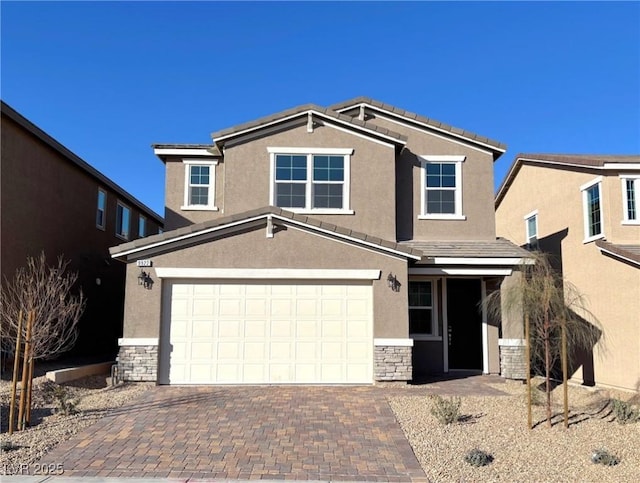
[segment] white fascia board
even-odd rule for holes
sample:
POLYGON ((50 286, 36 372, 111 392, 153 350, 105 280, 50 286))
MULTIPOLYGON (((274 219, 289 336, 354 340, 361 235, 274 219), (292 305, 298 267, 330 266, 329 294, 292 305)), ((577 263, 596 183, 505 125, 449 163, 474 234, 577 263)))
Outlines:
POLYGON ((154 148, 154 154, 158 156, 168 156, 172 155, 179 156, 197 156, 218 157, 209 152, 207 149, 195 148, 154 148))
POLYGON ((237 132, 218 137, 215 141, 221 141, 233 137, 241 136, 245 134, 287 121, 298 117, 307 116, 310 114, 331 123, 340 124, 348 127, 352 130, 364 132, 368 133, 372 136, 379 137, 390 140, 394 143, 399 144, 406 145, 406 141, 401 140, 367 128, 345 121, 328 116, 318 111, 312 109, 310 110, 304 111, 263 124, 256 126, 237 132))
POLYGON ((433 257, 433 263, 439 265, 487 265, 510 266, 515 266, 525 264, 531 264, 530 259, 520 258, 521 257, 499 258, 466 257, 433 257))
POLYGON ((408 275, 436 275, 443 276, 447 275, 454 276, 459 276, 463 275, 470 276, 510 276, 514 270, 505 268, 492 268, 488 269, 480 268, 421 268, 415 267, 413 268, 409 268, 408 275))
POLYGON ((123 346, 156 346, 160 343, 158 338, 118 338, 118 345, 122 347, 123 346))
POLYGON ((359 137, 383 146, 393 149, 395 148, 395 145, 391 144, 361 133, 355 132, 353 130, 338 126, 328 122, 320 121, 320 124, 326 127, 347 133, 354 136, 359 137))
POLYGON ((395 254, 400 256, 403 258, 411 258, 415 260, 422 260, 421 256, 414 255, 389 248, 357 238, 352 237, 345 235, 316 226, 311 225, 292 219, 283 217, 276 215, 272 216, 286 223, 302 226, 303 227, 310 231, 316 231, 335 237, 352 242, 354 244, 364 245, 379 250, 395 254))
POLYGON ((604 170, 617 170, 615 171, 623 170, 627 170, 640 171, 640 163, 608 163, 604 162, 604 170))
POLYGON ((353 106, 350 106, 336 111, 341 113, 341 112, 352 109, 355 107, 363 106, 378 112, 383 112, 407 121, 408 122, 399 122, 398 120, 383 116, 377 116, 388 121, 403 125, 410 127, 415 127, 411 124, 416 124, 421 126, 426 129, 432 130, 455 137, 466 140, 468 142, 477 144, 485 147, 493 151, 497 151, 503 153, 507 151, 505 149, 494 147, 480 141, 471 139, 459 134, 451 132, 417 120, 384 109, 367 103, 360 103, 353 106))
POLYGON ((156 267, 155 271, 157 278, 202 279, 244 279, 283 280, 375 280, 380 279, 381 270, 351 269, 235 269, 200 268, 164 267, 156 267))
POLYGON ((635 265, 640 266, 640 263, 637 261, 613 252, 602 247, 598 247, 601 253, 605 253, 615 258, 623 260, 627 262, 635 265))
POLYGON ((414 340, 410 338, 374 338, 374 346, 385 346, 406 347, 412 347, 414 344, 414 340))

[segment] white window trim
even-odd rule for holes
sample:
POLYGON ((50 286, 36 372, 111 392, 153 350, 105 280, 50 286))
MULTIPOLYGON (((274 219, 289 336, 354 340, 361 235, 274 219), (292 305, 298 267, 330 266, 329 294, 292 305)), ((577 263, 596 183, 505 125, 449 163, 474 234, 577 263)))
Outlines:
POLYGON ((97 202, 96 207, 96 227, 101 230, 105 231, 106 227, 107 200, 107 192, 101 188, 98 188, 97 202), (102 209, 103 216, 102 217, 102 225, 97 224, 97 213, 100 208, 99 205, 100 193, 104 193, 104 206, 102 209))
POLYGON ((538 239, 538 218, 537 220, 538 213, 537 209, 523 216, 524 221, 525 219, 525 225, 526 241, 529 245, 531 243, 531 239, 534 238, 538 239), (529 220, 534 217, 535 225, 535 234, 533 237, 529 231, 529 220))
POLYGON ((184 194, 183 205, 181 206, 181 210, 188 211, 219 211, 215 204, 216 168, 218 164, 219 160, 205 160, 196 158, 194 159, 182 159, 185 168, 184 183, 184 194), (209 192, 209 203, 206 205, 189 205, 189 198, 190 174, 190 166, 208 166, 210 167, 209 192))
MULTIPOLYGON (((410 279, 408 283, 417 282, 431 282, 431 297, 432 303, 431 308, 432 318, 431 322, 434 330, 432 334, 409 333, 409 337, 413 340, 424 341, 441 341, 442 337, 438 329, 438 310, 437 285, 438 279, 435 278, 431 279, 410 279)), ((421 308, 408 305, 408 309, 417 308, 421 308)))
POLYGON ((605 238, 604 229, 604 213, 602 185, 603 176, 598 176, 598 177, 584 184, 580 188, 582 194, 583 208, 582 206, 583 216, 584 239, 583 242, 585 244, 600 239, 605 238), (600 205, 600 217, 601 233, 591 236, 589 234, 589 225, 588 202, 588 190, 598 184, 600 205))
POLYGON ((419 220, 466 220, 466 216, 463 215, 462 202, 462 164, 467 157, 463 155, 421 155, 421 168, 420 172, 421 182, 421 194, 420 198, 421 202, 419 220), (455 163, 456 176, 455 205, 456 212, 453 214, 432 214, 426 213, 426 165, 431 162, 436 163, 455 163))
POLYGON ((621 182, 623 209, 623 216, 622 225, 640 225, 640 174, 621 174, 619 175, 621 182), (629 180, 634 180, 635 203, 636 219, 628 219, 628 200, 627 196, 626 183, 629 180))
POLYGON ((123 202, 117 199, 115 226, 115 233, 116 237, 121 238, 119 239, 127 240, 131 239, 131 225, 132 211, 130 207, 123 202), (123 207, 123 211, 125 209, 129 211, 129 225, 127 228, 127 236, 121 235, 118 231, 119 226, 118 225, 118 207, 123 207))
POLYGON ((355 213, 350 207, 350 168, 351 156, 354 150, 351 148, 312 148, 290 147, 266 147, 270 157, 270 179, 269 204, 276 207, 275 192, 275 161, 276 155, 307 155, 307 168, 308 176, 305 182, 306 190, 305 196, 307 207, 303 208, 299 208, 283 207, 283 209, 294 213, 305 214, 314 214, 318 215, 327 214, 351 215, 355 213), (313 155, 335 155, 344 157, 343 205, 343 209, 323 208, 311 208, 311 193, 313 170, 312 159, 313 155))
POLYGON ((142 238, 147 236, 148 227, 147 226, 147 221, 146 217, 141 214, 139 214, 138 219, 138 238, 142 238), (142 220, 144 223, 144 233, 140 234, 140 224, 142 220))

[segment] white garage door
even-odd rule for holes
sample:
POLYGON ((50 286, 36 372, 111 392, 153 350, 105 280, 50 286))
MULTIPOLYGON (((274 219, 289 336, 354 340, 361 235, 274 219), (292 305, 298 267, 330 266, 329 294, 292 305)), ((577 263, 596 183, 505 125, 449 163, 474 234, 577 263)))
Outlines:
POLYGON ((261 282, 190 283, 172 283, 169 334, 164 333, 162 356, 165 376, 161 382, 173 384, 272 383, 371 383, 373 375, 372 292, 371 282, 307 283, 297 281, 261 282))

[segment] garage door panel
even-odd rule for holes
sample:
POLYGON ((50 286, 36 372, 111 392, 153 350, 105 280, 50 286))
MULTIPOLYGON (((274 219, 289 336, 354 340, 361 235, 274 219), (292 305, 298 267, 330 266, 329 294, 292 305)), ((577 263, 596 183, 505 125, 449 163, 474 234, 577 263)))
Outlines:
POLYGON ((338 283, 234 281, 229 283, 201 282, 192 284, 173 282, 172 288, 169 335, 166 352, 170 383, 193 383, 197 384, 230 383, 372 383, 373 365, 372 288, 370 283, 338 283))

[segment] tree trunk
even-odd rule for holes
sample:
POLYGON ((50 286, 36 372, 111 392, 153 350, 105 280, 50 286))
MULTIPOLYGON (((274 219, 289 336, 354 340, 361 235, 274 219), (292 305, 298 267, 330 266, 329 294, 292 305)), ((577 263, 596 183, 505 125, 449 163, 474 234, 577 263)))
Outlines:
POLYGON ((32 405, 32 393, 33 385, 34 365, 35 361, 30 353, 29 361, 28 384, 27 395, 26 414, 25 419, 27 428, 30 425, 30 421, 32 405))
POLYGON ((18 321, 18 327, 16 339, 16 343, 14 356, 14 360, 12 384, 9 419, 9 425, 8 434, 12 435, 14 428, 15 407, 17 387, 17 381, 20 358, 20 353, 21 337, 23 313, 20 309, 18 321))
POLYGON ((34 312, 30 310, 27 320, 25 344, 22 372, 21 390, 20 399, 18 421, 18 429, 23 430, 25 429, 25 421, 24 419, 25 415, 26 395, 28 371, 28 359, 31 349, 31 342, 30 344, 31 337, 32 325, 34 316, 34 312))

